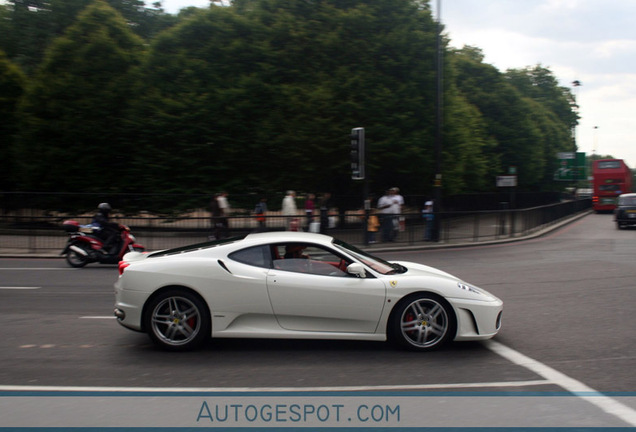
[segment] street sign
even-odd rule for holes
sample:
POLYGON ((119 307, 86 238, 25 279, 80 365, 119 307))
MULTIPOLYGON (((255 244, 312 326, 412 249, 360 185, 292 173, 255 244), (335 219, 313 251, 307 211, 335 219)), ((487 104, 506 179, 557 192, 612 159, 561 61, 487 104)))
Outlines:
POLYGON ((557 154, 557 158, 560 160, 566 160, 575 159, 576 157, 576 153, 574 152, 560 152, 558 153, 557 154))
POLYGON ((572 181, 585 180, 587 179, 586 166, 586 154, 583 152, 561 152, 556 155, 560 162, 559 167, 554 174, 554 181, 572 181))
POLYGON ((496 186, 499 187, 516 187, 517 185, 517 176, 515 175, 507 175, 505 176, 497 176, 496 181, 496 186))

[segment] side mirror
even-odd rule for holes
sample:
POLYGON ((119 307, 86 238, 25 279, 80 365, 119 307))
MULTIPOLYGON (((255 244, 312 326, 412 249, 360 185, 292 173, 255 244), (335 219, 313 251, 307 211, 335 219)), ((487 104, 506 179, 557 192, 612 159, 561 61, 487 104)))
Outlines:
POLYGON ((347 273, 355 276, 359 278, 365 278, 366 276, 366 271, 363 265, 359 263, 351 263, 347 268, 347 273))

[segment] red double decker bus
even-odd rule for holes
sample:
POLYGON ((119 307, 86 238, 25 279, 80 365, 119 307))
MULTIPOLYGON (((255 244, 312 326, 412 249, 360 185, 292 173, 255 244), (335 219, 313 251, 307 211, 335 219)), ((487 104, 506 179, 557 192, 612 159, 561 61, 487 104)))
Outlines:
POLYGON ((632 176, 631 171, 622 159, 602 159, 593 161, 592 175, 593 177, 593 209, 598 212, 605 211, 612 211, 616 208, 617 198, 620 194, 632 192, 632 176))

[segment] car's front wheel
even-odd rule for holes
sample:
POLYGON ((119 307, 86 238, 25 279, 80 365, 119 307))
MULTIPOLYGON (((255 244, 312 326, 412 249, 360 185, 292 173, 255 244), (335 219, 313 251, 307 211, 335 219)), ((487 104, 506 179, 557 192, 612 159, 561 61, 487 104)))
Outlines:
POLYGON ((436 349, 444 344, 455 336, 457 326, 455 315, 452 308, 448 302, 439 296, 431 294, 416 294, 403 299, 397 306, 391 319, 389 332, 392 341, 405 348, 418 351, 426 351, 436 349))
POLYGON ((185 290, 177 289, 172 289, 161 293, 150 301, 145 316, 145 327, 152 341, 162 348, 172 351, 184 351, 193 349, 201 345, 210 336, 210 315, 206 304, 195 294, 185 290))

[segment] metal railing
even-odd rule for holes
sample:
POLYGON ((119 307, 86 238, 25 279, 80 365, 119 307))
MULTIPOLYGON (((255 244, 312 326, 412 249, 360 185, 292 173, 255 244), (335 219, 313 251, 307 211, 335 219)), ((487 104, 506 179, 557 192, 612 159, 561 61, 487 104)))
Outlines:
MULTIPOLYGON (((481 211, 443 212, 436 215, 439 219, 439 242, 446 244, 475 243, 527 236, 568 217, 591 210, 591 200, 574 200, 555 204, 526 209, 511 209, 491 211, 481 211)), ((68 237, 62 229, 62 221, 72 219, 81 224, 89 224, 92 216, 64 214, 50 215, 21 212, 20 214, 0 215, 0 253, 55 253, 61 251, 68 237)), ((156 250, 182 246, 207 240, 214 234, 210 217, 204 211, 181 217, 161 217, 144 214, 136 216, 115 216, 112 220, 129 226, 139 242, 149 250, 156 250)), ((349 212, 344 214, 330 213, 327 225, 323 217, 322 232, 354 244, 367 245, 363 216, 358 212, 349 212)), ((290 218, 297 219, 299 230, 308 230, 307 220, 304 216, 292 217, 272 213, 267 215, 264 228, 260 226, 255 216, 249 215, 228 217, 230 235, 258 231, 280 231, 288 229, 290 218)), ((424 244, 426 221, 420 213, 411 212, 396 216, 401 222, 392 246, 411 246, 424 244)), ((376 232, 376 239, 381 246, 381 232, 376 232)))

